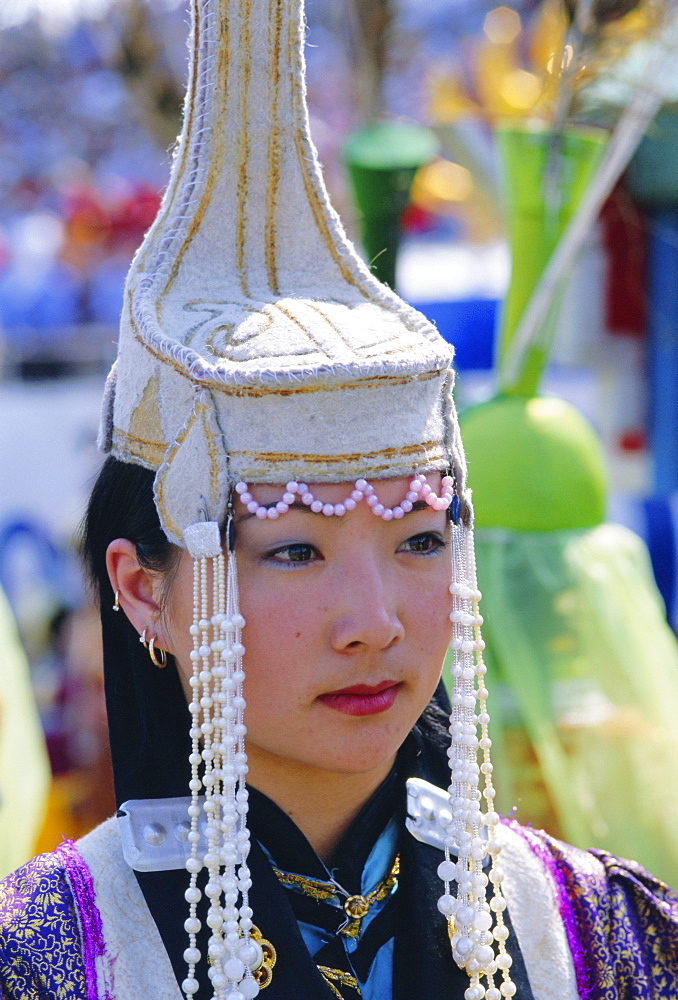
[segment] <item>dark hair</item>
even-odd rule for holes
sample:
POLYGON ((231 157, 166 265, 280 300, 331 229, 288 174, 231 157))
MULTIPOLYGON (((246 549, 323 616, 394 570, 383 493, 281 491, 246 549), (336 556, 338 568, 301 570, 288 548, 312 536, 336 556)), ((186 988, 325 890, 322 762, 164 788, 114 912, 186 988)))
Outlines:
POLYGON ((160 671, 153 665, 134 628, 122 612, 113 612, 114 596, 106 568, 106 551, 115 538, 126 538, 134 543, 140 564, 148 570, 163 574, 168 589, 171 585, 181 552, 169 542, 160 525, 153 494, 154 472, 109 456, 103 464, 92 491, 81 531, 82 554, 89 577, 99 596, 103 638, 105 686, 117 804, 133 798, 166 797, 185 794, 189 778, 188 756, 190 752, 188 709, 173 659, 169 656, 167 668, 160 671))
POLYGON ((180 550, 168 540, 160 525, 153 494, 154 473, 138 465, 125 463, 109 455, 102 466, 91 494, 82 529, 82 551, 91 582, 97 588, 101 599, 113 602, 113 595, 106 567, 106 549, 115 538, 127 538, 135 544, 139 563, 149 570, 168 575, 170 581, 178 562, 180 550))

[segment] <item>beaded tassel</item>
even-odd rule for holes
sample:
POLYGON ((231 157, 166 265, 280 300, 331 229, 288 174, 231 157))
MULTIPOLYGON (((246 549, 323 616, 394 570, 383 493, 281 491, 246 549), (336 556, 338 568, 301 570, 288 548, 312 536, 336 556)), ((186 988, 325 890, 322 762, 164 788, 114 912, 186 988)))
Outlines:
POLYGON ((222 551, 209 558, 194 558, 194 614, 191 632, 193 638, 190 712, 192 716, 190 835, 192 852, 186 866, 192 879, 185 895, 191 909, 185 924, 190 943, 184 954, 189 972, 181 987, 188 998, 199 990, 194 968, 201 958, 195 939, 200 927, 196 906, 203 896, 196 880, 203 866, 208 870, 204 893, 210 901, 206 920, 211 932, 208 944, 213 1000, 253 1000, 260 988, 251 971, 259 968, 263 958, 262 948, 250 935, 253 925, 248 896, 252 884, 247 859, 251 843, 247 826, 248 794, 245 783, 247 768, 245 739, 242 655, 245 651, 240 637, 245 622, 239 610, 236 557, 233 550, 229 550, 227 571, 222 551), (206 852, 203 860, 198 855, 200 806, 198 795, 204 789, 206 852))
POLYGON ((499 817, 495 810, 490 755, 491 741, 488 734, 487 690, 484 681, 486 670, 482 656, 484 645, 480 630, 482 618, 479 612, 480 593, 477 587, 472 522, 466 527, 462 521, 451 526, 452 578, 450 589, 452 596, 452 711, 450 719, 451 747, 449 751, 451 782, 449 789, 452 819, 446 831, 444 860, 437 871, 444 883, 444 893, 437 906, 448 920, 454 959, 467 972, 471 982, 464 995, 466 1000, 503 1000, 514 996, 516 990, 509 973, 512 960, 506 949, 508 930, 502 918, 506 905, 501 888, 503 877, 498 861, 501 848, 495 836, 499 817), (489 873, 483 871, 483 859, 491 857, 489 873), (450 882, 457 882, 457 898, 450 893, 450 882), (492 895, 488 903, 486 896, 488 880, 492 885, 492 895), (483 826, 487 826, 487 840, 480 834, 483 826), (486 813, 481 813, 481 799, 485 800, 486 813), (450 857, 453 850, 459 856, 456 862, 450 857), (481 773, 484 786, 480 792, 481 773))

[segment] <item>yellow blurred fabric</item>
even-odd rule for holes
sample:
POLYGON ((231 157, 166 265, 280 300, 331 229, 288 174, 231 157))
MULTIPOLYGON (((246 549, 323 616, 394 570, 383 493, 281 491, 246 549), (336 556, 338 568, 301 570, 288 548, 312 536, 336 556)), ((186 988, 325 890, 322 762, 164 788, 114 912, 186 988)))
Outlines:
POLYGON ((50 783, 50 769, 41 725, 31 688, 28 663, 19 639, 15 623, 5 595, 0 590, 0 877, 4 876, 32 856, 38 834, 43 822, 50 783))

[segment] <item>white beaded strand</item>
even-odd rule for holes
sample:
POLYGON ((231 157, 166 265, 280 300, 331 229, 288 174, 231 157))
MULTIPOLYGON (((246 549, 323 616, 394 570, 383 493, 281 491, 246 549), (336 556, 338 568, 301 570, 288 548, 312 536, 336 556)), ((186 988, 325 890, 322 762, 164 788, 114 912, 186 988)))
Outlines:
POLYGON ((198 697, 200 666, 200 631, 199 627, 200 611, 200 593, 201 563, 205 560, 193 559, 193 620, 190 630, 193 640, 193 649, 190 655, 193 666, 193 673, 190 679, 191 695, 190 709, 192 720, 190 733, 191 741, 191 753, 189 759, 191 767, 191 777, 190 782, 191 802, 188 810, 190 821, 189 841, 191 845, 191 855, 185 865, 190 875, 190 884, 184 896, 189 904, 189 916, 183 925, 189 936, 189 945, 183 954, 188 966, 188 974, 182 985, 183 992, 190 999, 198 991, 199 985, 195 975, 195 968, 201 957, 195 941, 201 925, 197 915, 197 905, 203 895, 197 885, 197 877, 203 865, 198 856, 198 846, 200 835, 198 823, 201 812, 199 801, 199 794, 202 784, 199 775, 199 768, 201 761, 200 742, 202 734, 200 726, 200 705, 198 697))
POLYGON ((453 651, 450 732, 452 740, 449 752, 451 775, 449 790, 452 818, 446 832, 445 859, 437 870, 444 883, 444 893, 437 906, 449 921, 454 960, 467 971, 470 981, 464 1000, 497 1000, 516 994, 509 972, 512 960, 505 947, 508 931, 503 921, 505 901, 501 892, 502 873, 496 861, 500 850, 494 830, 499 819, 494 809, 494 793, 488 731, 487 692, 484 681, 486 669, 482 659, 483 643, 480 632, 479 594, 476 581, 472 526, 451 525, 452 575, 451 647, 453 651), (483 861, 489 853, 491 860, 489 876, 483 871, 483 861), (488 877, 494 894, 488 904, 486 897, 488 877), (450 893, 450 884, 457 882, 457 899, 450 893), (494 977, 500 971, 503 980, 498 990, 494 977), (487 826, 488 844, 481 837, 482 826, 487 826), (480 802, 484 797, 487 813, 481 814, 480 802), (457 850, 458 862, 451 859, 451 849, 457 850), (482 766, 478 765, 478 750, 482 752, 482 766), (483 791, 478 790, 482 773, 483 791))
POLYGON ((251 971, 260 967, 264 955, 260 945, 251 936, 253 914, 249 905, 250 873, 247 864, 250 842, 247 826, 247 806, 245 737, 242 656, 244 652, 241 633, 245 623, 239 609, 235 553, 229 552, 227 573, 222 551, 213 557, 194 559, 194 614, 190 631, 193 639, 191 690, 191 803, 189 807, 191 855, 186 865, 191 877, 185 896, 190 908, 185 927, 190 939, 184 955, 189 971, 181 987, 188 1000, 199 990, 194 968, 201 958, 196 942, 200 924, 196 908, 202 896, 196 880, 203 866, 208 870, 204 893, 210 901, 206 921, 211 931, 208 943, 209 975, 215 1000, 254 1000, 260 988, 251 971), (205 795, 204 808, 206 851, 202 862, 198 854, 201 788, 205 795))
POLYGON ((365 501, 375 515, 386 521, 400 519, 413 508, 414 503, 423 500, 435 510, 446 510, 450 507, 454 494, 454 478, 443 475, 441 482, 441 491, 438 495, 427 482, 424 474, 418 472, 411 481, 405 499, 394 507, 390 508, 381 503, 372 485, 362 478, 355 481, 353 490, 347 498, 336 504, 326 503, 316 498, 306 483, 291 481, 287 483, 281 500, 269 506, 261 504, 254 499, 247 484, 243 482, 236 483, 235 490, 241 503, 257 518, 274 520, 286 513, 297 498, 313 512, 329 516, 341 516, 354 509, 359 502, 365 501))

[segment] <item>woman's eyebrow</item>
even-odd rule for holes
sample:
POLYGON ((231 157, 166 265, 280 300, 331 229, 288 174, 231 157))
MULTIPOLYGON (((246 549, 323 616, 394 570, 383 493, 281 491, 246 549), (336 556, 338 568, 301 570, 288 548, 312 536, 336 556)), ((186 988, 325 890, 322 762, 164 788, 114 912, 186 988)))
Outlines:
MULTIPOLYGON (((297 510, 310 513, 314 513, 308 505, 297 500, 287 506, 289 510, 297 510)), ((426 510, 429 506, 424 499, 415 501, 412 505, 411 511, 403 513, 405 517, 409 513, 426 510)), ((246 510, 245 512, 236 517, 236 523, 243 523, 257 515, 246 510)), ((276 506, 277 500, 269 504, 260 504, 261 508, 270 509, 276 506)))

